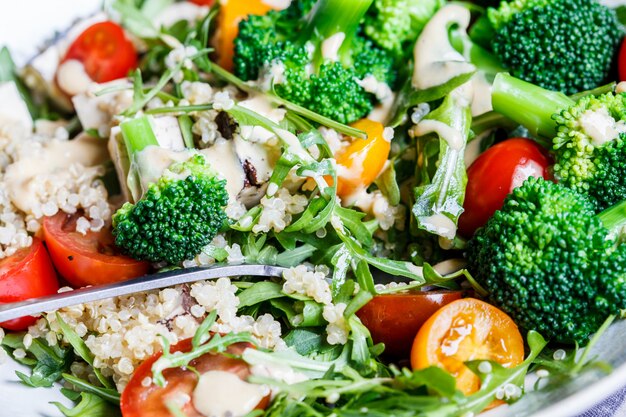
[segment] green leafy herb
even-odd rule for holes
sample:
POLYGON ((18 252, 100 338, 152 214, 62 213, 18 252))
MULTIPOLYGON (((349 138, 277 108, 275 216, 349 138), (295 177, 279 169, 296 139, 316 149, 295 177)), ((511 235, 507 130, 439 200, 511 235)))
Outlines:
POLYGON ((97 395, 88 392, 80 393, 80 401, 74 408, 68 408, 62 404, 57 402, 52 403, 67 417, 111 417, 122 416, 119 407, 114 406, 97 395))
POLYGON ((106 388, 113 388, 112 383, 107 378, 103 376, 100 370, 94 367, 94 356, 86 345, 82 338, 79 337, 67 324, 62 318, 60 314, 57 311, 56 316, 57 321, 65 339, 73 347, 75 352, 88 364, 92 367, 95 375, 100 383, 106 388))

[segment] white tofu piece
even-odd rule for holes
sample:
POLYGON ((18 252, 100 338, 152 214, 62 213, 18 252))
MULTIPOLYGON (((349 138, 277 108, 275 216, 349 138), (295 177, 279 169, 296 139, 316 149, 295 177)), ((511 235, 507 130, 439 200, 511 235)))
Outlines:
POLYGON ((0 118, 5 119, 12 120, 20 124, 29 132, 33 130, 33 122, 27 106, 19 92, 19 91, 14 81, 9 81, 0 83, 0 118))
POLYGON ((132 103, 132 92, 130 89, 111 93, 99 96, 94 95, 99 91, 109 87, 128 84, 128 80, 121 79, 101 84, 93 83, 87 92, 75 95, 72 99, 73 106, 84 129, 99 129, 104 126, 108 127, 114 114, 122 111, 132 103))
POLYGON ((150 122, 154 133, 158 142, 161 147, 175 151, 180 151, 185 150, 185 146, 183 136, 179 125, 178 118, 174 116, 164 116, 160 117, 150 117, 150 122))

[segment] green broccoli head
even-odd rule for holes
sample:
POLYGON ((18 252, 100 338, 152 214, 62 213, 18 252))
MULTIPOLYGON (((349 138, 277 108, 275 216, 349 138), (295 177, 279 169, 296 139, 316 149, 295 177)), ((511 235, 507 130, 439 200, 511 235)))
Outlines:
POLYGON ((596 87, 607 79, 618 44, 622 37, 622 32, 613 11, 594 0, 515 0, 511 2, 503 2, 499 8, 488 10, 489 18, 496 32, 492 42, 493 51, 514 76, 552 90, 571 94, 596 87))
POLYGON ((239 36, 235 41, 235 74, 246 81, 271 79, 275 93, 281 97, 322 115, 343 123, 350 123, 368 114, 377 102, 377 97, 358 82, 368 76, 373 76, 378 81, 391 86, 395 81, 394 59, 391 54, 375 46, 372 41, 361 36, 360 21, 373 0, 320 0, 312 10, 313 1, 293 1, 291 6, 283 11, 273 11, 264 16, 249 16, 239 24, 239 36), (336 45, 337 60, 330 58, 323 52, 334 48, 323 45, 325 41, 343 32, 343 40, 336 45))
POLYGON ((425 0, 421 1, 403 0, 375 0, 366 16, 364 30, 366 35, 370 38, 380 47, 390 51, 399 57, 405 56, 412 51, 415 42, 419 34, 429 20, 443 4, 443 0, 425 0))
POLYGON ((560 182, 577 191, 588 194, 592 197, 598 212, 626 198, 626 179, 623 174, 626 167, 626 149, 624 145, 624 134, 619 132, 626 132, 626 95, 609 93, 598 97, 590 96, 584 97, 572 106, 552 116, 557 128, 557 133, 553 140, 555 155, 554 175, 560 182))
POLYGON ((224 180, 220 180, 201 154, 196 154, 187 161, 173 164, 156 183, 149 185, 146 193, 136 204, 126 203, 113 216, 113 230, 116 245, 133 258, 155 262, 165 261, 169 264, 177 264, 196 255, 214 238, 227 218, 224 209, 228 201, 224 180))
POLYGON ((598 212, 626 198, 626 146, 626 94, 609 93, 598 96, 588 95, 576 101, 558 92, 549 91, 506 74, 498 74, 495 79, 492 94, 494 110, 521 124, 529 130, 531 134, 545 139, 551 143, 554 151, 555 163, 552 168, 555 177, 560 183, 588 196, 598 212))
POLYGON ((559 342, 582 342, 601 325, 608 315, 617 313, 626 306, 626 246, 619 245, 598 216, 594 216, 594 207, 584 196, 570 189, 539 178, 530 178, 506 199, 503 206, 474 237, 469 243, 467 253, 469 268, 479 283, 488 291, 490 301, 510 315, 518 325, 528 330, 535 330, 547 337, 559 342))

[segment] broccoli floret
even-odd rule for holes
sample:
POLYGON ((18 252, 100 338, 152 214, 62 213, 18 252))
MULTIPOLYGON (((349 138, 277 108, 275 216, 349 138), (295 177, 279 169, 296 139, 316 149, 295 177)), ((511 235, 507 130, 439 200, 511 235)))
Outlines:
POLYGON ((582 195, 561 185, 538 178, 531 178, 508 196, 503 205, 468 244, 467 256, 470 269, 479 284, 488 292, 490 301, 510 315, 518 325, 528 330, 535 330, 547 337, 559 342, 584 342, 610 314, 616 314, 626 306, 626 245, 620 244, 611 232, 614 228, 624 226, 626 202, 595 216, 593 205, 582 195))
MULTIPOLYGON (((113 215, 113 231, 116 245, 136 259, 177 264, 198 254, 215 236, 226 220, 225 207, 228 201, 225 181, 218 178, 217 174, 206 161, 202 154, 188 151, 171 159, 185 158, 180 162, 173 162, 154 182, 150 182, 145 189, 142 197, 134 204, 127 202, 113 215)), ((139 164, 143 161, 135 156, 149 146, 159 146, 146 116, 122 123, 122 130, 129 154, 134 165, 139 164)))
POLYGON ((494 52, 514 76, 552 90, 571 94, 596 87, 607 79, 617 47, 622 37, 622 32, 613 11, 594 0, 516 0, 509 2, 503 2, 498 9, 489 9, 488 16, 496 32, 491 44, 494 52))
POLYGON ((402 57, 410 53, 419 34, 430 19, 440 7, 444 5, 444 0, 425 0, 421 1, 405 0, 375 0, 365 18, 364 30, 366 35, 382 48, 392 52, 397 56, 402 57))
POLYGON ((553 169, 554 177, 564 185, 589 196, 598 212, 626 198, 626 147, 624 143, 626 128, 626 94, 607 93, 597 97, 589 95, 576 101, 560 93, 549 91, 505 74, 501 74, 496 77, 492 93, 494 110, 523 125, 536 135, 551 140, 555 158, 553 169))
POLYGON ((296 1, 285 11, 273 11, 264 16, 250 16, 239 24, 239 36, 235 41, 235 74, 244 80, 271 80, 266 85, 273 85, 274 92, 281 97, 322 115, 343 123, 350 123, 368 114, 378 100, 375 95, 364 88, 359 81, 371 75, 378 81, 393 86, 396 77, 393 55, 375 46, 372 41, 362 37, 360 23, 373 0, 321 0, 305 15, 314 2, 296 1), (323 43, 334 36, 336 40, 336 60, 327 50, 333 48, 323 43))

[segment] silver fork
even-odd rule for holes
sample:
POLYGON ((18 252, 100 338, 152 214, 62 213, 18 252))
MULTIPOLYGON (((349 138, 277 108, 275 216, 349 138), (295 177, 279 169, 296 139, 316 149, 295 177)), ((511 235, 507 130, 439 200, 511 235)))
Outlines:
POLYGON ((145 276, 131 280, 92 287, 88 287, 44 297, 36 298, 14 303, 0 304, 0 322, 6 321, 25 316, 37 314, 79 304, 101 300, 114 297, 163 288, 175 285, 223 277, 244 276, 281 277, 286 268, 266 265, 228 265, 222 266, 199 267, 175 270, 145 276))

